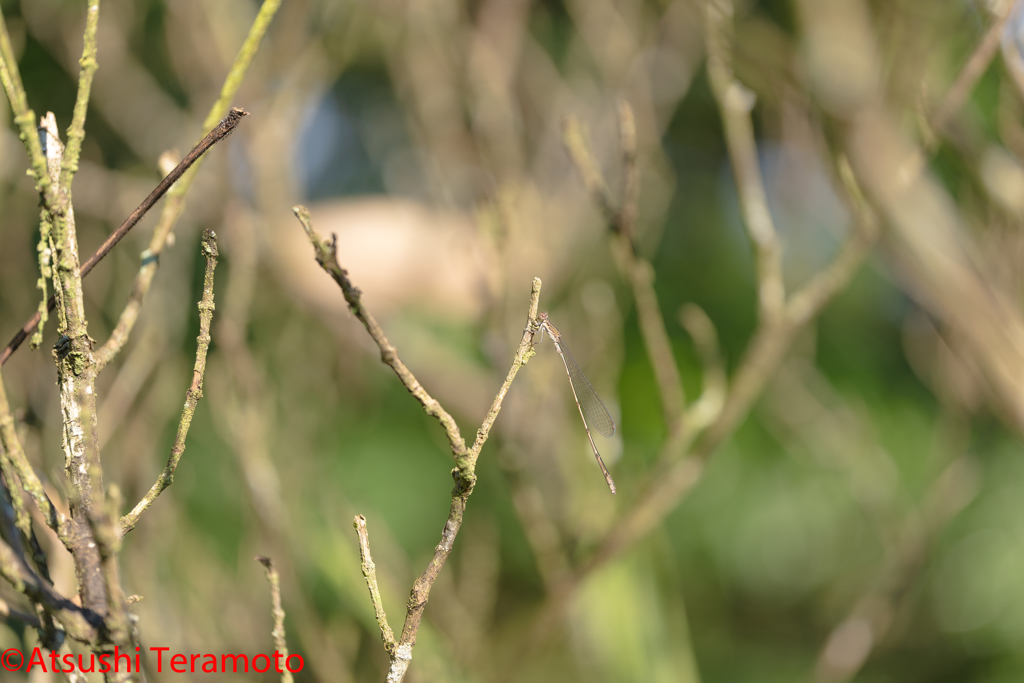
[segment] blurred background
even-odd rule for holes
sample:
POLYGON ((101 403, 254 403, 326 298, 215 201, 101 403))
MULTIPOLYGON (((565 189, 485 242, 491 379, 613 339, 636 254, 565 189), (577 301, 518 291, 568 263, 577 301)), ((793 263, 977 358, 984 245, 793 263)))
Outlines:
MULTIPOLYGON (((1020 444, 1023 419, 1024 96, 1017 14, 998 0, 737 0, 734 75, 757 98, 752 114, 769 208, 780 235, 785 285, 793 291, 831 261, 856 222, 835 165, 847 156, 883 229, 879 244, 818 318, 800 331, 741 425, 717 448, 693 489, 673 500, 652 530, 583 578, 548 622, 559 587, 644 494, 669 432, 630 288, 606 225, 562 144, 563 120, 579 117, 615 200, 623 183, 615 103, 625 98, 636 112, 640 177, 637 254, 653 266, 658 304, 689 400, 707 384, 698 350, 679 317, 684 304, 697 304, 717 328, 725 369, 735 371, 757 327, 757 276, 705 57, 705 3, 701 0, 285 0, 234 103, 253 115, 205 161, 128 347, 101 377, 99 414, 105 474, 133 505, 165 464, 193 365, 203 264, 197 237, 209 226, 221 239, 213 333, 204 391, 175 481, 125 540, 121 564, 144 644, 183 653, 272 651, 269 589, 254 554, 271 555, 281 569, 289 645, 307 661, 298 681, 381 681, 388 666, 360 570, 353 515, 365 514, 389 623, 400 630, 409 589, 432 555, 448 512, 452 460, 444 435, 399 383, 314 257, 290 207, 307 203, 319 233, 337 233, 339 258, 410 369, 472 438, 510 364, 526 319, 532 277, 544 280, 541 302, 620 425, 613 440, 598 442, 619 486, 613 498, 593 461, 559 358, 548 342, 519 374, 483 452, 462 531, 431 595, 407 681, 1017 681, 1024 678, 1024 465, 1020 444), (969 62, 978 71, 952 112, 943 109, 969 62)), ((158 182, 160 154, 189 150, 260 5, 252 0, 103 0, 99 34, 99 62, 74 197, 81 253, 91 253, 158 182)), ((68 0, 0 0, 32 108, 68 127, 77 79, 85 3, 68 0)), ((38 203, 6 102, 0 112, 0 333, 6 341, 34 310, 38 203)), ((50 322, 40 351, 20 350, 2 370, 29 458, 58 492, 63 463, 50 322)), ((156 219, 153 213, 89 276, 84 289, 91 336, 105 341, 125 302, 156 219)), ((74 595, 73 566, 58 544, 47 538, 57 587, 74 595)), ((32 646, 32 630, 0 621, 0 648, 32 646)), ((269 675, 217 676, 218 680, 272 680, 269 675)), ((21 604, 6 584, 0 597, 21 604)))

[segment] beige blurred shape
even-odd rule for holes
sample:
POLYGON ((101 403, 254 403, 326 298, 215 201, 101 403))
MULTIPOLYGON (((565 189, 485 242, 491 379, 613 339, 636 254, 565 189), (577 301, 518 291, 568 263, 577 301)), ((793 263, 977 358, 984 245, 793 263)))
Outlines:
MULTIPOLYGON (((368 308, 376 316, 385 316, 395 311, 413 309, 453 322, 475 320, 482 312, 486 296, 488 271, 495 267, 495 259, 481 239, 470 217, 453 211, 439 210, 409 199, 367 197, 356 199, 336 200, 310 205, 314 228, 322 237, 336 234, 338 261, 348 272, 353 283, 362 290, 368 308)), ((272 235, 266 246, 267 256, 284 284, 301 300, 321 311, 341 312, 345 305, 336 285, 315 263, 312 248, 300 225, 296 222, 281 233, 272 235)))

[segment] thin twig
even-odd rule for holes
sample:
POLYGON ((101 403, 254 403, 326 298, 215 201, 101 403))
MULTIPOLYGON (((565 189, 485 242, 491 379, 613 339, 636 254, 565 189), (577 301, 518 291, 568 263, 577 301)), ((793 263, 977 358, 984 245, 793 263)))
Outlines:
MULTIPOLYGON (((192 170, 179 164, 121 226, 117 231, 124 233, 108 245, 114 234, 93 254, 83 267, 82 278, 86 275, 163 194, 169 191, 169 196, 148 249, 143 255, 143 263, 137 276, 131 299, 121 317, 113 335, 118 337, 122 346, 138 315, 138 309, 152 281, 158 258, 169 234, 184 207, 183 198, 191 184, 199 165, 200 154, 191 162, 192 170), (128 226, 134 215, 136 219, 128 226)), ((280 4, 280 0, 265 0, 230 70, 220 95, 204 122, 204 130, 210 131, 193 151, 204 145, 208 137, 235 115, 235 110, 227 110, 280 4)), ((39 324, 42 314, 38 311, 22 327, 0 354, 0 366, 4 363, 39 324)), ((0 14, 0 68, 4 63, 3 56, 9 53, 13 57, 2 16, 0 14), (2 51, 6 43, 7 53, 2 51)), ((109 362, 111 353, 100 353, 100 367, 109 362)), ((25 105, 21 108, 28 112, 24 117, 34 124, 34 115, 25 105)), ((16 85, 24 102, 24 93, 19 76, 16 85)), ((52 297, 47 303, 48 310, 52 310, 55 302, 52 297)), ((16 68, 12 74, 17 77, 16 68)))
POLYGON ((808 316, 808 310, 819 311, 826 301, 825 294, 833 295, 846 284, 866 255, 875 233, 862 218, 835 260, 795 294, 777 323, 759 327, 749 345, 734 376, 723 406, 707 429, 693 445, 695 434, 692 429, 679 429, 669 435, 658 461, 665 464, 651 479, 651 484, 638 496, 637 501, 611 529, 597 550, 552 597, 548 607, 539 619, 535 637, 541 639, 583 579, 653 531, 701 479, 705 463, 748 413, 789 347, 796 333, 813 318, 808 316), (812 309, 803 302, 808 300, 820 303, 812 309))
MULTIPOLYGON (((97 262, 126 234, 163 194, 169 190, 210 147, 229 135, 248 112, 236 107, 231 110, 176 167, 172 170, 143 203, 104 243, 83 267, 83 275, 88 272, 91 263, 97 262)), ((141 303, 152 279, 145 280, 144 286, 141 278, 137 278, 128 302, 108 340, 96 353, 98 366, 100 370, 114 358, 126 342, 141 309, 141 303)), ((152 263, 155 267, 157 257, 152 247, 143 254, 143 270, 152 263)))
MULTIPOLYGON (((109 361, 126 341, 138 318, 142 304, 155 276, 160 257, 173 228, 184 208, 184 198, 203 160, 199 159, 171 188, 147 249, 143 252, 141 265, 128 300, 108 341, 98 353, 101 367, 109 361)), ((265 0, 246 37, 223 84, 218 100, 214 103, 203 124, 203 129, 212 132, 219 125, 218 121, 230 114, 228 109, 268 28, 280 5, 280 0, 265 0)))
POLYGON ((954 82, 931 118, 929 124, 935 133, 942 133, 955 115, 960 110, 976 84, 991 62, 1000 46, 1000 39, 1007 21, 1016 3, 1011 1, 1002 2, 995 19, 969 57, 954 82))
POLYGON ((755 100, 754 94, 735 79, 732 68, 733 50, 732 3, 728 0, 710 0, 707 6, 707 71, 724 126, 724 131, 746 228, 756 253, 758 282, 759 316, 762 322, 772 323, 781 316, 785 300, 785 293, 782 275, 781 248, 776 230, 768 208, 767 198, 760 169, 751 115, 755 100))
POLYGON ((55 531, 67 548, 70 543, 67 518, 51 502, 41 482, 29 463, 17 433, 15 422, 7 397, 2 375, 0 375, 0 442, 3 446, 4 453, 0 455, 9 461, 21 484, 22 489, 30 495, 41 512, 48 526, 55 531))
POLYGON ((615 208, 615 204, 605 180, 593 155, 588 133, 577 116, 569 116, 563 121, 562 141, 568 152, 572 161, 584 184, 608 225, 615 232, 620 231, 619 213, 615 208))
POLYGON ((35 188, 43 198, 46 209, 52 211, 57 205, 56 184, 51 183, 46 161, 36 130, 36 118, 34 112, 28 107, 27 98, 21 79, 2 12, 0 12, 0 79, 10 102, 15 122, 19 129, 19 136, 28 151, 31 167, 30 175, 35 179, 35 188))
MULTIPOLYGON (((578 572, 580 577, 585 576, 654 529, 699 479, 703 472, 703 462, 709 458, 745 417, 774 372, 797 332, 809 323, 834 296, 847 284, 867 255, 878 234, 878 218, 861 202, 851 202, 856 224, 835 259, 794 293, 776 322, 760 324, 734 375, 722 408, 688 453, 689 457, 683 458, 692 443, 693 432, 686 430, 670 435, 659 461, 672 464, 652 478, 652 484, 635 505, 611 530, 597 552, 578 572)), ((852 181, 852 177, 840 170, 840 175, 852 181)))
POLYGON ((55 588, 32 571, 7 543, 0 539, 0 575, 11 584, 14 589, 34 602, 41 604, 59 621, 64 630, 70 637, 85 643, 95 642, 99 635, 102 618, 97 614, 76 604, 58 593, 55 588))
MULTIPOLYGON (((37 246, 40 275, 37 285, 41 292, 41 299, 35 315, 37 322, 45 321, 46 315, 52 308, 46 296, 47 284, 53 273, 51 264, 54 254, 51 231, 58 213, 62 215, 64 211, 59 209, 60 205, 56 180, 51 175, 36 129, 36 116, 28 106, 26 96, 3 17, 0 11, 0 77, 13 111, 15 122, 19 128, 19 137, 25 146, 29 156, 31 167, 29 175, 35 179, 35 187, 42 199, 42 207, 39 227, 40 239, 37 246)), ((40 343, 42 334, 37 334, 32 341, 34 347, 40 343)), ((26 331, 22 339, 30 333, 31 329, 26 331)), ((0 353, 0 366, 4 359, 0 353)))
POLYGON ((627 238, 635 252, 637 224, 639 213, 640 179, 638 160, 637 132, 634 112, 628 101, 620 98, 617 105, 620 147, 623 159, 623 186, 619 217, 620 232, 627 238))
POLYGON ((479 430, 471 450, 471 465, 475 467, 477 459, 501 408, 504 399, 519 369, 529 361, 533 354, 532 339, 535 329, 533 325, 538 316, 539 296, 542 284, 540 278, 533 278, 532 285, 528 321, 513 364, 505 380, 495 398, 479 430))
POLYGON ((376 568, 371 555, 365 516, 361 515, 355 515, 353 524, 356 530, 360 548, 361 567, 370 595, 371 602, 380 631, 383 644, 389 656, 394 656, 397 646, 393 631, 389 625, 382 601, 376 577, 376 568))
POLYGON ((728 380, 714 324, 704 311, 697 304, 689 303, 684 305, 680 312, 680 322, 692 338, 702 365, 702 388, 701 393, 688 409, 684 423, 689 429, 695 432, 703 429, 717 417, 723 407, 728 389, 728 380))
POLYGON ((82 142, 85 136, 85 123, 94 75, 98 67, 96 38, 99 18, 100 0, 89 0, 86 15, 86 25, 83 38, 83 50, 79 63, 81 67, 78 86, 71 124, 67 132, 67 139, 61 166, 61 172, 59 178, 59 190, 69 196, 74 175, 77 171, 82 142))
POLYGON ((228 113, 182 160, 157 186, 135 211, 129 216, 115 232, 111 234, 88 260, 82 266, 82 276, 86 275, 111 250, 172 186, 180 178, 190 169, 209 148, 229 135, 245 116, 250 114, 238 107, 233 107, 228 113))
POLYGON ((37 615, 22 612, 12 609, 8 603, 0 598, 0 617, 19 621, 33 628, 42 628, 43 626, 41 621, 37 615))
POLYGON ((308 208, 297 205, 292 208, 315 249, 317 262, 338 284, 351 311, 363 325, 381 350, 381 360, 392 369, 406 388, 421 404, 427 414, 437 419, 444 429, 460 472, 471 472, 471 453, 464 440, 454 419, 424 388, 398 356, 396 348, 390 343, 379 324, 361 303, 361 291, 351 283, 345 270, 338 264, 335 238, 328 241, 322 240, 313 229, 308 208))
MULTIPOLYGON (((1022 55, 1012 31, 1001 32, 1001 51, 1004 64, 1010 74, 1019 94, 1024 96, 1024 55, 1022 55)), ((1020 8, 1018 2, 1007 2, 1010 6, 1010 13, 1019 12, 1020 8)))
POLYGON ((925 495, 923 504, 907 513, 895 534, 901 541, 883 564, 874 582, 853 604, 846 617, 833 628, 819 651, 814 673, 811 679, 814 683, 843 683, 856 677, 871 656, 892 632, 892 626, 902 607, 912 600, 914 584, 928 568, 928 560, 935 552, 936 543, 942 531, 977 495, 980 487, 977 466, 968 456, 962 456, 950 464, 932 483, 925 495))
POLYGON ((202 298, 198 305, 200 312, 200 333, 197 339, 197 349, 192 382, 186 394, 185 405, 180 419, 176 437, 167 464, 149 491, 129 513, 120 519, 120 532, 122 536, 133 529, 141 516, 153 503, 163 490, 172 483, 174 471, 185 449, 186 439, 197 404, 202 395, 202 386, 210 340, 210 329, 214 308, 214 273, 217 263, 218 251, 215 232, 208 229, 204 233, 202 241, 202 251, 206 259, 206 266, 202 298))
POLYGON ((618 104, 619 138, 623 162, 623 182, 621 207, 616 209, 608 187, 595 159, 583 125, 577 117, 571 116, 565 120, 562 140, 576 169, 611 231, 617 238, 620 269, 632 287, 643 339, 657 382, 666 424, 669 430, 681 419, 686 402, 680 375, 654 287, 654 271, 650 264, 638 255, 636 244, 639 192, 639 172, 637 162, 637 139, 634 114, 627 101, 621 99, 618 104))
MULTIPOLYGON (((32 526, 31 518, 26 510, 20 491, 16 486, 16 480, 11 474, 10 463, 0 460, 3 470, 0 480, 0 536, 8 541, 17 557, 27 564, 34 565, 34 572, 45 581, 50 581, 48 568, 45 555, 39 545, 32 526)), ((39 603, 35 602, 36 617, 39 624, 41 641, 44 646, 51 647, 56 640, 56 629, 52 615, 39 603)))
MULTIPOLYGON (((284 622, 286 616, 282 606, 281 598, 280 581, 278 573, 271 558, 264 556, 256 556, 254 559, 263 565, 271 588, 272 610, 274 621, 274 628, 272 632, 275 643, 275 662, 279 654, 287 664, 289 655, 284 622)), ((282 683, 293 683, 293 677, 286 664, 282 671, 281 678, 282 683)))
POLYGON ((848 282, 863 261, 878 238, 880 231, 880 220, 866 199, 846 156, 842 155, 837 158, 836 165, 846 203, 855 220, 855 228, 849 239, 845 241, 839 253, 830 265, 813 276, 788 302, 787 316, 793 325, 802 325, 817 316, 821 310, 848 282))

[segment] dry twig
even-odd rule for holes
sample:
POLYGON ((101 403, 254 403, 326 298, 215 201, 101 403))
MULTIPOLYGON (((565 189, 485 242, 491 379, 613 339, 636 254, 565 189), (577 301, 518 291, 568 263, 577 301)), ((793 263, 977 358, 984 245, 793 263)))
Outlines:
POLYGON ((280 581, 278 573, 271 558, 264 556, 256 556, 254 559, 263 565, 271 588, 272 606, 272 611, 274 619, 274 628, 272 632, 275 643, 275 662, 278 654, 283 657, 285 664, 281 676, 282 683, 293 683, 293 677, 287 665, 287 661, 289 657, 284 622, 286 616, 282 606, 281 598, 280 581))
MULTIPOLYGON (((533 356, 533 334, 536 328, 541 282, 539 278, 534 278, 526 327, 509 371, 477 433, 473 446, 468 449, 453 418, 423 387, 402 361, 376 321, 361 303, 361 292, 349 281, 347 273, 338 263, 335 240, 323 241, 313 229, 308 208, 296 205, 293 210, 314 247, 317 262, 339 285, 351 311, 363 324, 380 349, 382 361, 391 367, 407 389, 417 398, 426 413, 438 419, 446 432, 457 464, 451 472, 456 486, 452 489, 449 513, 441 538, 426 569, 415 581, 409 597, 404 625, 397 643, 387 637, 386 619, 381 627, 384 642, 391 658, 387 683, 397 683, 403 679, 412 657, 412 652, 431 589, 452 550, 455 539, 461 527, 467 502, 476 482, 475 466, 482 448, 499 413, 504 399, 518 371, 533 356)), ((370 557, 367 537, 364 532, 360 537, 361 548, 366 543, 364 562, 370 557)), ((384 619, 383 610, 380 606, 379 618, 384 619)), ((380 600, 374 600, 375 612, 380 600)), ((355 527, 360 531, 358 516, 355 527)))
POLYGON ((213 290, 215 269, 217 264, 218 251, 215 232, 208 229, 204 233, 202 241, 202 251, 206 259, 206 268, 202 298, 198 305, 200 312, 200 333, 197 339, 197 348, 192 382, 186 393, 186 399, 173 446, 165 467, 149 491, 129 513, 120 519, 120 532, 122 536, 133 529, 141 516, 153 503, 163 490, 172 483, 174 472, 185 449, 185 442, 198 401, 202 397, 203 378, 206 366, 206 359, 211 339, 210 328, 215 307, 213 290))

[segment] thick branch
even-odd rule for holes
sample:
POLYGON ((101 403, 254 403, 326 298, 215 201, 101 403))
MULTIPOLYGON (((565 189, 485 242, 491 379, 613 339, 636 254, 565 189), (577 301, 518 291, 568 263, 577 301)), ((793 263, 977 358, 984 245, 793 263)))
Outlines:
MULTIPOLYGON (((67 194, 62 192, 60 206, 44 205, 43 223, 51 226, 50 241, 53 248, 52 278, 57 304, 59 340, 53 352, 56 365, 62 418, 65 483, 68 492, 71 521, 69 539, 83 606, 101 615, 106 614, 107 604, 98 549, 89 527, 94 491, 103 491, 96 424, 95 366, 84 306, 74 211, 67 194)), ((49 112, 41 121, 40 132, 52 187, 56 187, 60 177, 63 149, 54 115, 49 112)))
POLYGON ((106 499, 101 491, 95 491, 89 519, 89 525, 100 556, 101 568, 107 599, 107 611, 105 617, 106 638, 109 642, 126 649, 131 641, 131 625, 127 600, 122 587, 118 557, 121 546, 120 526, 118 518, 122 502, 119 486, 111 484, 109 494, 106 499))

